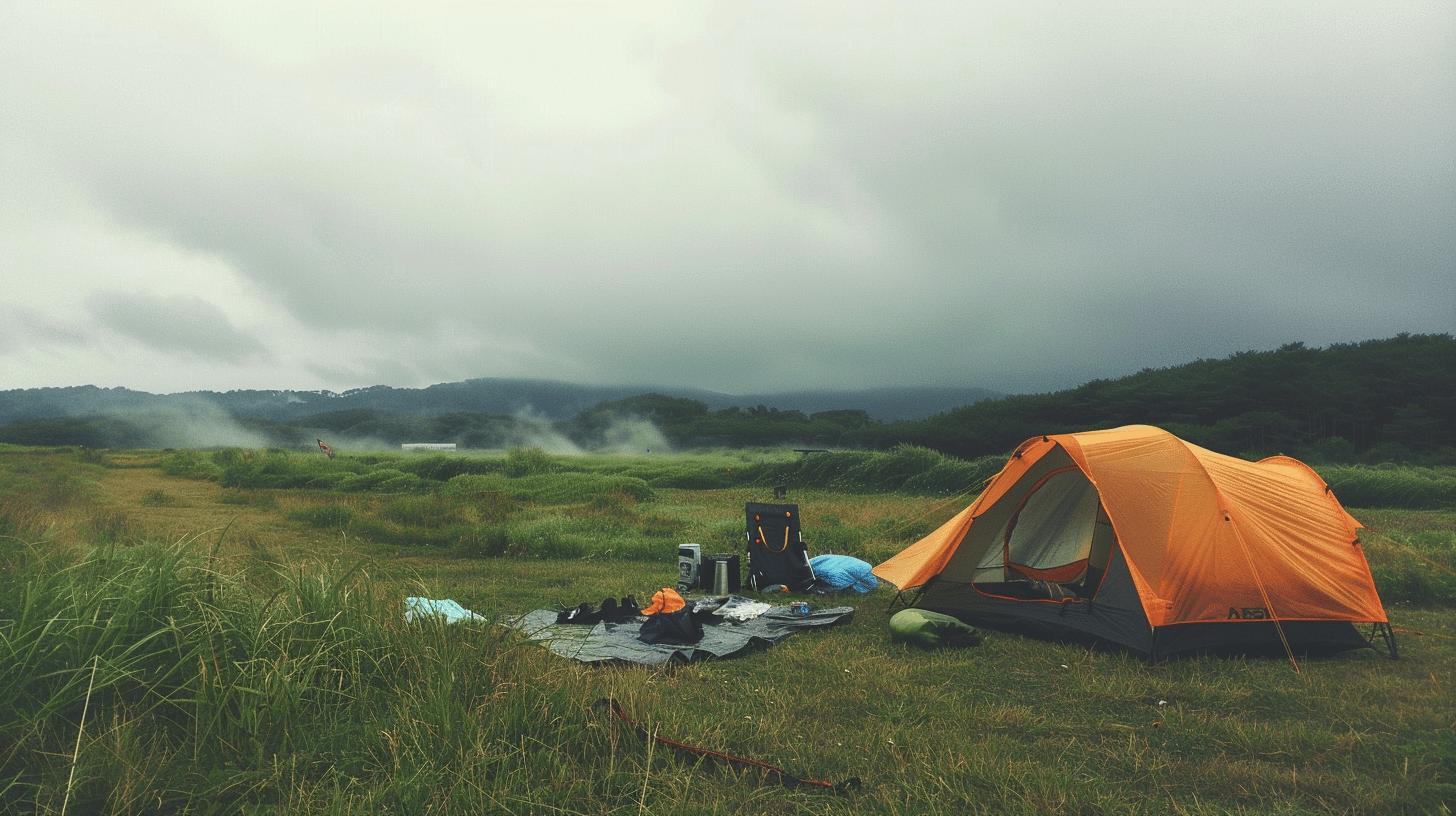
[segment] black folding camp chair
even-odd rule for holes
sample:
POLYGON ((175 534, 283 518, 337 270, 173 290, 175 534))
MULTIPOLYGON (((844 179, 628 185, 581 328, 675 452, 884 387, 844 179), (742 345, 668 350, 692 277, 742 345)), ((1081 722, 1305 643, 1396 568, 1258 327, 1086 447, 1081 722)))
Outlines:
POLYGON ((810 589, 816 581, 801 531, 798 506, 793 504, 770 504, 749 502, 745 507, 749 576, 749 585, 757 591, 780 583, 793 591, 804 591, 810 589))

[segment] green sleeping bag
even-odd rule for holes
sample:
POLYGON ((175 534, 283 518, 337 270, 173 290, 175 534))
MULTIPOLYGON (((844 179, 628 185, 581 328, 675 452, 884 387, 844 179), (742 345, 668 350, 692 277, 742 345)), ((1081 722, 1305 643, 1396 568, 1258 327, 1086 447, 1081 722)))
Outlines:
POLYGON ((915 645, 924 648, 958 647, 979 645, 982 636, 975 628, 947 615, 915 608, 907 608, 893 615, 889 622, 891 640, 915 645))

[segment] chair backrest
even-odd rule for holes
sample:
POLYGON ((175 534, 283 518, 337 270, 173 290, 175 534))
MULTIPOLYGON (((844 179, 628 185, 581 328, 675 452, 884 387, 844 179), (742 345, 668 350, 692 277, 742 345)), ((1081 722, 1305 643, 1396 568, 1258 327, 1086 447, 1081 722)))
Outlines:
POLYGON ((816 581, 801 532, 798 506, 793 504, 750 503, 745 504, 746 536, 748 547, 749 583, 755 590, 781 583, 796 592, 806 589, 816 581))

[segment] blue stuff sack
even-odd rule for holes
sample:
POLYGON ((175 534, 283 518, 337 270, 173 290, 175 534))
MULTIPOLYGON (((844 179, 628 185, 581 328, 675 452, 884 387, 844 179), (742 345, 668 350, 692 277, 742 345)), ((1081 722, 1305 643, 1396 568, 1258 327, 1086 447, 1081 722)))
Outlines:
POLYGON ((836 590, 851 590, 858 593, 867 593, 878 587, 878 578, 871 573, 872 566, 863 560, 843 555, 827 554, 813 557, 810 563, 820 586, 836 590))

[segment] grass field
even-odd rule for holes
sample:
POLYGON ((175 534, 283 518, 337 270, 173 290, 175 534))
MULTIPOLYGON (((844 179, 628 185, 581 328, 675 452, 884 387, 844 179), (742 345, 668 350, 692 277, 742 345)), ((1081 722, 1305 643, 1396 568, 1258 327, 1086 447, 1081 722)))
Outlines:
POLYGON ((854 621, 740 658, 662 669, 579 667, 496 628, 404 624, 403 595, 450 597, 486 615, 649 592, 674 580, 674 544, 698 540, 708 552, 737 544, 742 504, 789 484, 812 549, 880 560, 946 520, 999 461, 960 462, 919 450, 797 458, 751 452, 644 458, 552 458, 531 450, 491 457, 306 456, 279 452, 108 452, 0 447, 0 810, 20 812, 593 813, 1449 813, 1456 793, 1456 507, 1450 469, 1348 468, 1325 477, 1362 497, 1350 510, 1369 527, 1363 541, 1402 644, 1399 662, 1364 652, 1303 661, 1297 675, 1284 660, 1200 657, 1152 664, 1131 656, 993 632, 979 648, 929 654, 889 644, 884 625, 891 590, 853 599, 854 621), (864 779, 863 792, 843 797, 757 785, 754 777, 668 755, 589 713, 590 702, 606 695, 661 735, 775 763, 806 777, 864 779))

